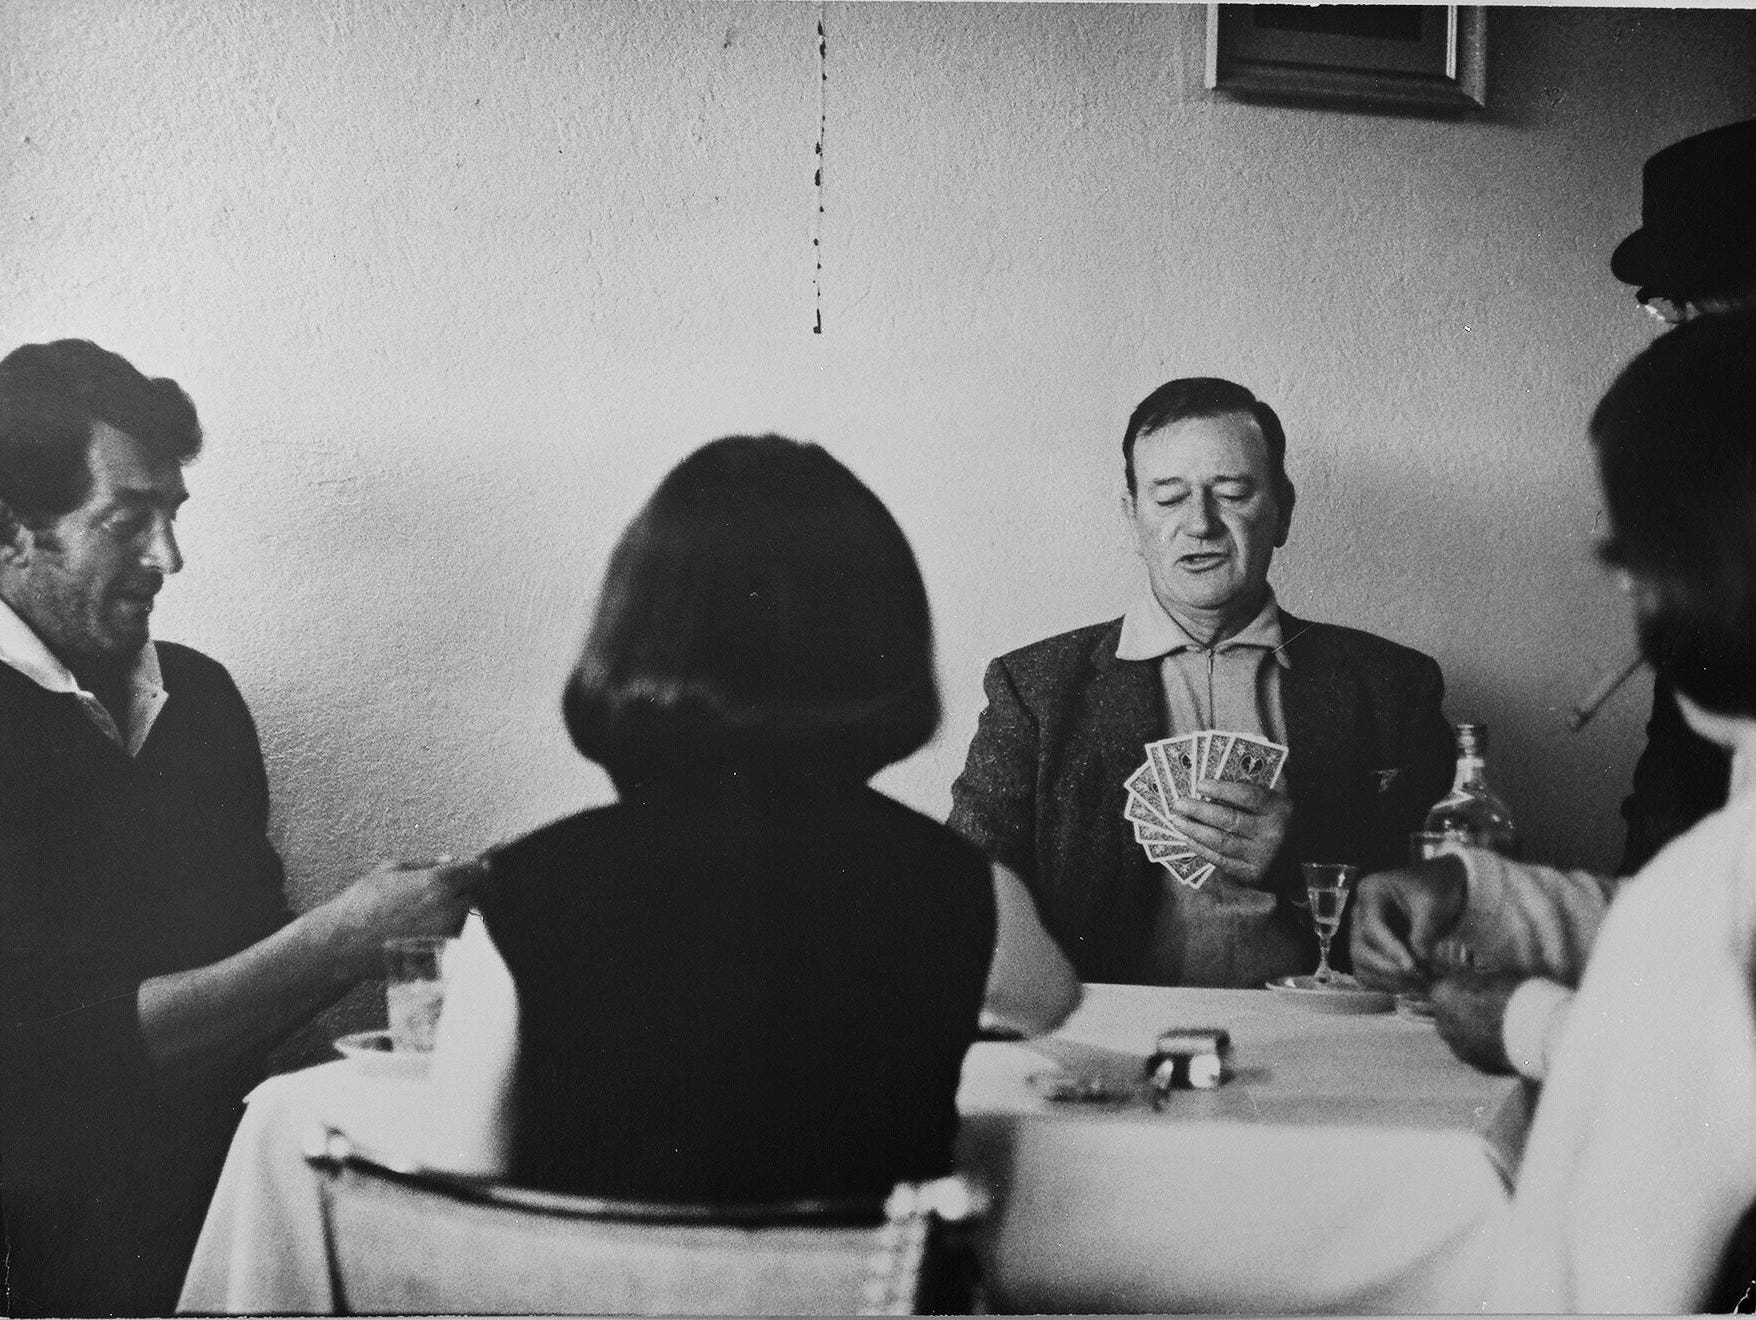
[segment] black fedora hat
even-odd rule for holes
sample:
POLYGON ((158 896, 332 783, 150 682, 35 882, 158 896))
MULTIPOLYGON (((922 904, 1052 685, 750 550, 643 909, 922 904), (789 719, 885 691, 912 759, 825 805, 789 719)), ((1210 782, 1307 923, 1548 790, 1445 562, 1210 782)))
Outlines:
POLYGON ((1622 281, 1673 296, 1685 297, 1715 292, 1717 285, 1742 282, 1756 276, 1756 118, 1701 133, 1662 149, 1647 160, 1643 169, 1642 226, 1620 243, 1611 258, 1611 271, 1622 281))

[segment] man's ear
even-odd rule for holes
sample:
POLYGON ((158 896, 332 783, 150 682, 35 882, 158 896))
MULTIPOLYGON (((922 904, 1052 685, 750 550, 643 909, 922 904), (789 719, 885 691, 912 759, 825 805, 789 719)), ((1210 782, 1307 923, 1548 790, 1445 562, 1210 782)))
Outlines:
POLYGON ((1279 507, 1279 527, 1274 545, 1276 549, 1283 547, 1288 539, 1296 498, 1296 491, 1290 481, 1285 484, 1277 499, 1279 507))

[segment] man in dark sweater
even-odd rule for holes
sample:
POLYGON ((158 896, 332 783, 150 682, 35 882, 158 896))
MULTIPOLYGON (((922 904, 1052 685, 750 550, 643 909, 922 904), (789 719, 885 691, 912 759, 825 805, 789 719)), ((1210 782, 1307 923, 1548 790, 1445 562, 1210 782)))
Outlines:
POLYGON ((0 362, 0 1204, 6 1231, 8 1314, 170 1314, 240 1107, 270 1041, 374 969, 386 936, 454 931, 463 918, 474 867, 383 865, 322 906, 290 920, 282 896, 282 867, 266 836, 269 795, 256 732, 242 697, 221 665, 188 648, 148 639, 153 597, 182 563, 173 524, 186 493, 181 470, 202 443, 194 407, 173 380, 146 378, 123 359, 83 340, 22 347, 0 362))

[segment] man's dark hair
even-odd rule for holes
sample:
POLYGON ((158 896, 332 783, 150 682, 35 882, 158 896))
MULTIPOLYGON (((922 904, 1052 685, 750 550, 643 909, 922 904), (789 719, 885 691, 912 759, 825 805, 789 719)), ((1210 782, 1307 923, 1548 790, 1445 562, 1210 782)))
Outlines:
POLYGON ((916 561, 901 530, 881 501, 844 466, 817 446, 767 435, 723 437, 694 452, 667 476, 616 546, 584 650, 564 693, 564 715, 576 746, 624 785, 658 774, 725 766, 803 767, 865 778, 918 749, 935 732, 940 716, 927 597, 916 561))
POLYGON ((1245 387, 1218 377, 1177 378, 1158 387, 1138 404, 1128 420, 1123 443, 1126 483, 1130 496, 1136 493, 1134 451, 1137 440, 1184 420, 1240 414, 1254 418, 1266 443, 1273 492, 1284 518, 1291 515, 1295 492, 1285 468, 1286 436, 1276 412, 1245 387))
POLYGON ((0 538, 11 533, 13 520, 37 528, 78 507, 90 492, 92 480, 88 457, 93 424, 102 421, 133 438, 153 459, 189 463, 199 452, 203 437, 192 401, 171 378, 147 378, 122 357, 86 340, 69 339, 21 346, 0 360, 0 538))
POLYGON ((1592 414, 1591 430, 1612 531, 1601 555, 1649 587, 1656 603, 1644 611, 1640 627, 1642 648, 1650 664, 1699 705, 1726 714, 1756 716, 1756 311, 1701 317, 1663 335, 1623 370, 1592 414))

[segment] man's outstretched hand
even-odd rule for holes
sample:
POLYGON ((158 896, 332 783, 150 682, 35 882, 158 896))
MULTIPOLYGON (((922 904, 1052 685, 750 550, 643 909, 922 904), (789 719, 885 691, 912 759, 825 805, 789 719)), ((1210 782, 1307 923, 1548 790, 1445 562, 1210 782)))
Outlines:
POLYGON ((486 875, 484 864, 475 860, 456 862, 445 856, 434 860, 382 862, 329 902, 336 948, 355 975, 368 976, 378 973, 383 942, 390 937, 417 935, 453 936, 458 932, 469 909, 473 891, 486 875))
POLYGON ((227 1055, 246 1045, 262 1042, 317 1010, 356 981, 381 973, 383 941, 403 935, 456 935, 467 913, 473 891, 485 877, 486 867, 478 861, 456 863, 444 857, 431 862, 383 862, 328 901, 294 919, 268 937, 216 963, 143 980, 137 994, 137 1013, 146 1050, 161 1064, 175 1064, 227 1055))
POLYGON ((1466 907, 1466 873, 1461 859, 1444 855, 1404 868, 1372 873, 1363 878, 1357 890, 1350 948, 1355 974, 1365 985, 1399 991, 1425 989, 1435 976, 1439 944, 1457 927, 1466 907))

